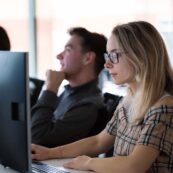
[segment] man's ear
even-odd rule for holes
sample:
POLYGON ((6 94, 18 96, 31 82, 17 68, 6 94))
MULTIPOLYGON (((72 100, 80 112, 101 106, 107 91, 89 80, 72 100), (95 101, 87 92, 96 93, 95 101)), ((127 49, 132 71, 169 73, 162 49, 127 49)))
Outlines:
POLYGON ((83 63, 86 65, 91 64, 89 63, 94 63, 96 56, 95 52, 87 52, 85 55, 84 59, 83 57, 83 63))

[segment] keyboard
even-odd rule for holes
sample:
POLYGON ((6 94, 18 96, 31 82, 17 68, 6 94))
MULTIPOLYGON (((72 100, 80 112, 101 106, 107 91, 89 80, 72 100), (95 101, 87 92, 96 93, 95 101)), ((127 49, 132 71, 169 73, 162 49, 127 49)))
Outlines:
POLYGON ((33 162, 32 163, 32 173, 71 173, 67 170, 66 170, 62 167, 58 167, 52 166, 48 164, 43 163, 35 161, 33 162))

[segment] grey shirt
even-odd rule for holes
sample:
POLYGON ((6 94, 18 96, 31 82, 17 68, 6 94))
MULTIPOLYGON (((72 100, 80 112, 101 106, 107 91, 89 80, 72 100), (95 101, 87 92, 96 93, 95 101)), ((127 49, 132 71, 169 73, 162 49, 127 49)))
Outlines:
POLYGON ((87 137, 90 131, 94 125, 96 121, 98 114, 99 110, 103 107, 103 99, 102 94, 100 90, 97 85, 99 81, 95 80, 81 86, 71 88, 70 85, 65 86, 65 91, 58 97, 55 93, 46 90, 42 93, 35 106, 33 107, 31 112, 32 116, 31 120, 32 122, 31 129, 32 127, 32 143, 43 145, 49 147, 53 147, 65 144, 87 137))

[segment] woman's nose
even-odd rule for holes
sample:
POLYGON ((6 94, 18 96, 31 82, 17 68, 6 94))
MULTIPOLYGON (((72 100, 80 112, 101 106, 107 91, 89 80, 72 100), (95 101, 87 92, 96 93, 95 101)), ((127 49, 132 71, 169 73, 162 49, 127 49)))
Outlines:
POLYGON ((105 68, 109 69, 113 67, 113 64, 108 60, 107 60, 104 65, 105 68))

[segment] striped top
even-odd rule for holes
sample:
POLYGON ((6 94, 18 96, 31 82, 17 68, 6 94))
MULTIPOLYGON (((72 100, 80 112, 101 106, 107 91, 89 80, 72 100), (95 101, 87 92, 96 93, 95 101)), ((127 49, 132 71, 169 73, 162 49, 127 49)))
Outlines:
POLYGON ((127 111, 123 106, 119 107, 115 112, 113 117, 108 123, 106 127, 107 132, 112 135, 116 136, 114 146, 114 156, 126 156, 130 154, 133 150, 136 145, 143 145, 147 146, 152 147, 160 151, 160 155, 154 162, 150 168, 146 173, 173 173, 173 107, 168 106, 163 104, 162 106, 151 108, 146 114, 143 121, 137 124, 131 123, 128 122, 127 111))

